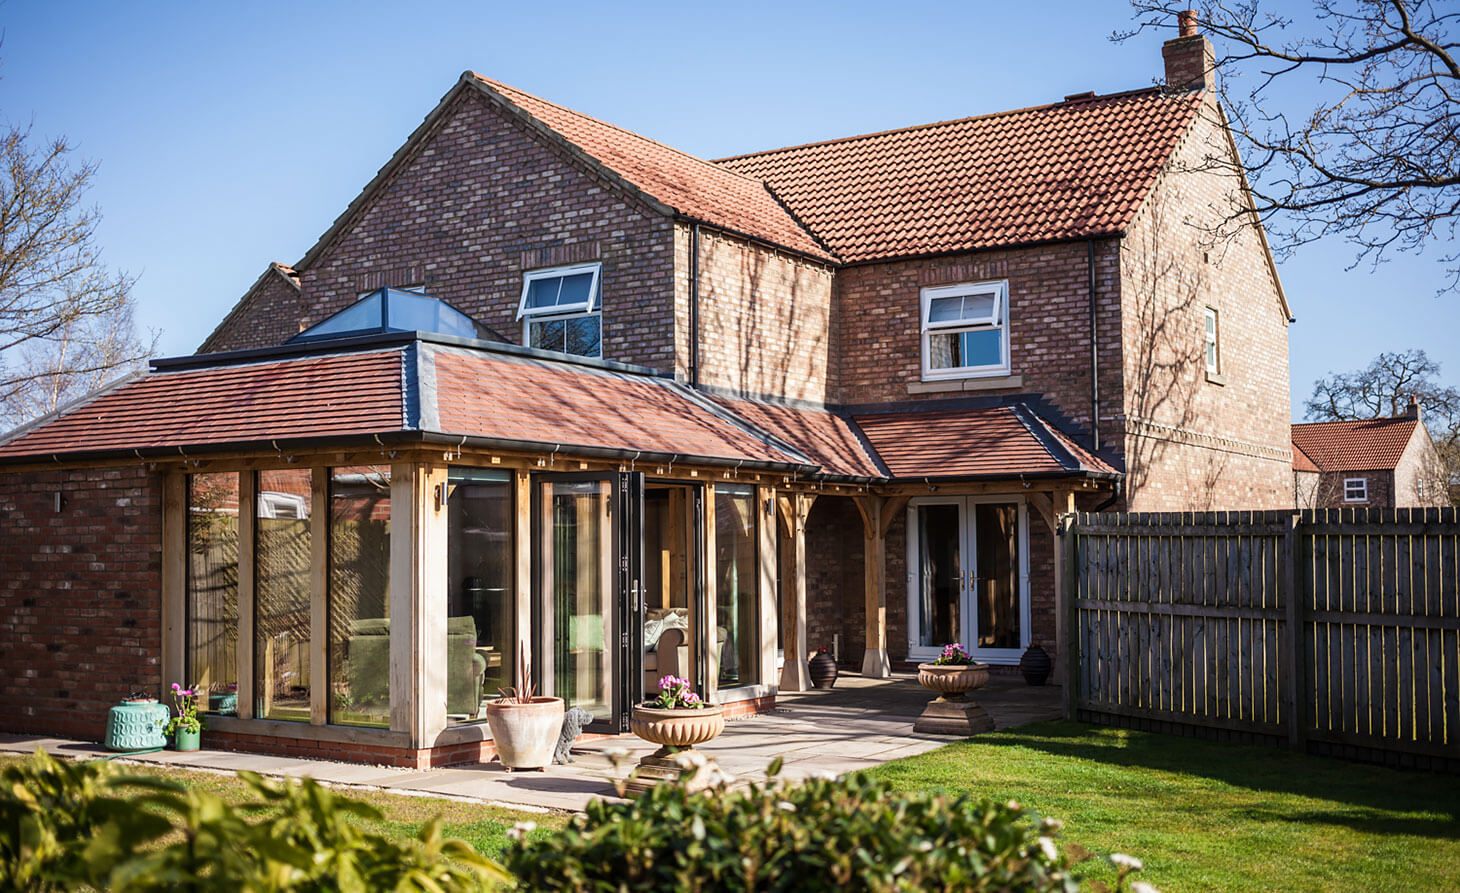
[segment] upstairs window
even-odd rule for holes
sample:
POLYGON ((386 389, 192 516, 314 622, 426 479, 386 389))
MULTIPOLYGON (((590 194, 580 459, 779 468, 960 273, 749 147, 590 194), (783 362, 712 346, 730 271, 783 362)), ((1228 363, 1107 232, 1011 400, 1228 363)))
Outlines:
POLYGON ((1364 478, 1346 478, 1344 481, 1344 502, 1367 502, 1367 480, 1364 478))
POLYGON ((1220 374, 1219 336, 1218 331, 1218 313, 1216 309, 1207 306, 1204 312, 1204 349, 1206 372, 1213 374, 1220 374))
POLYGON ((595 263, 531 271, 525 274, 518 316, 523 323, 523 342, 530 347, 596 358, 601 357, 601 318, 599 302, 601 265, 595 263))
POLYGON ((1010 367, 1007 327, 1007 281, 925 288, 921 292, 923 373, 924 379, 954 378, 1008 373, 1010 367))

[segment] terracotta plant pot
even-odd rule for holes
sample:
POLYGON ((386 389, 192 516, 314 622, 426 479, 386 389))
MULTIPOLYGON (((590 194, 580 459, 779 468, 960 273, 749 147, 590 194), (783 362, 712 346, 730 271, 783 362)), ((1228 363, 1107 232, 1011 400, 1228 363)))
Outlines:
POLYGON ((490 702, 486 708, 486 717, 499 760, 506 769, 540 769, 551 765, 554 750, 563 725, 565 706, 563 699, 554 697, 537 697, 526 703, 516 703, 501 699, 490 702))
POLYGON ((630 727, 635 735, 661 747, 658 756, 690 748, 719 736, 724 728, 723 706, 708 706, 696 709, 664 709, 646 705, 636 705, 632 711, 630 727))
POLYGON ((808 670, 811 683, 817 689, 829 689, 833 687, 838 675, 838 668, 836 662, 829 653, 822 651, 813 656, 808 663, 808 670))
POLYGON ((918 680, 921 685, 941 695, 943 700, 954 701, 963 700, 966 692, 982 687, 987 682, 989 674, 989 665, 985 663, 939 665, 931 663, 919 663, 918 668, 918 680))

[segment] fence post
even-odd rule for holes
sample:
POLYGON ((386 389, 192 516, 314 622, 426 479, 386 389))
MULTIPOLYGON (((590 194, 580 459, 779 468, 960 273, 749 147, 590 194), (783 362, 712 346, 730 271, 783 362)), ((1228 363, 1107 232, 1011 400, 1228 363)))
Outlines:
POLYGON ((1079 591, 1075 559, 1076 538, 1075 525, 1080 515, 1071 513, 1060 518, 1057 534, 1059 545, 1057 560, 1063 562, 1063 599, 1066 612, 1065 627, 1066 642, 1061 643, 1061 649, 1066 656, 1062 692, 1065 719, 1074 719, 1078 700, 1079 668, 1082 658, 1079 652, 1079 615, 1076 603, 1079 591))
POLYGON ((1286 612, 1285 635, 1278 642, 1285 650, 1284 669, 1287 683, 1284 687, 1283 709, 1289 748, 1302 752, 1305 748, 1307 691, 1308 684, 1303 637, 1305 621, 1304 600, 1299 588, 1298 561, 1299 538, 1297 534, 1299 515, 1295 512, 1289 514, 1283 540, 1283 592, 1286 612))

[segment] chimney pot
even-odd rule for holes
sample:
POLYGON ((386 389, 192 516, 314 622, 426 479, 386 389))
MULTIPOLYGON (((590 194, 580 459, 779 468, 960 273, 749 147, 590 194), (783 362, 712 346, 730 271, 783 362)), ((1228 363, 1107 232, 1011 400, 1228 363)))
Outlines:
POLYGON ((1421 407, 1416 395, 1410 395, 1408 405, 1405 414, 1407 418, 1421 419, 1421 407))
POLYGON ((1183 10, 1178 13, 1179 36, 1184 37, 1191 37, 1198 35, 1198 14, 1196 10, 1191 9, 1183 10))

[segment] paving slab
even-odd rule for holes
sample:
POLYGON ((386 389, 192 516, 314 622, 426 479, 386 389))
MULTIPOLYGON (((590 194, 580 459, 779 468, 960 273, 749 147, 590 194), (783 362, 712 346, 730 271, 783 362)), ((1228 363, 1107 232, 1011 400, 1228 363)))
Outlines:
MULTIPOLYGON (((183 753, 174 751, 118 755, 95 743, 44 736, 0 734, 0 752, 27 754, 40 747, 53 754, 80 759, 115 758, 129 762, 222 771, 248 770, 271 776, 310 777, 332 785, 386 790, 396 793, 469 799, 534 810, 580 810, 593 799, 616 799, 612 778, 625 776, 634 763, 656 747, 629 734, 577 744, 574 763, 537 772, 508 772, 497 763, 423 770, 210 750, 183 753), (614 752, 623 753, 615 768, 614 752)), ((742 783, 765 779, 764 770, 777 757, 783 758, 782 776, 793 781, 827 773, 844 774, 935 749, 955 738, 915 734, 911 725, 931 698, 910 673, 879 680, 848 673, 832 689, 780 694, 773 712, 730 718, 722 736, 698 748, 742 783)), ((1001 728, 1060 716, 1059 687, 1030 687, 1014 677, 996 676, 975 695, 1001 728)))

